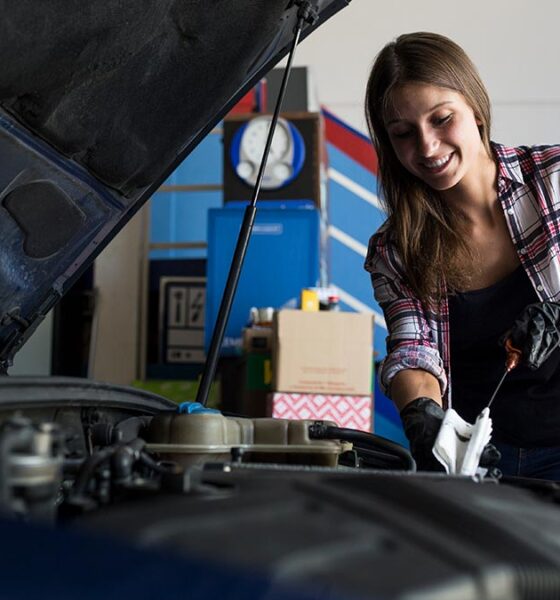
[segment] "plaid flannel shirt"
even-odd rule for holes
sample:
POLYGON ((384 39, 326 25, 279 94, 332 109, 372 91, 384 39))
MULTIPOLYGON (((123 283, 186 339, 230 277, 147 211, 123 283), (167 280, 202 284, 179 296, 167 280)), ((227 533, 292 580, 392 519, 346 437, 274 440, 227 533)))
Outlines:
MULTIPOLYGON (((560 146, 509 147, 492 143, 498 167, 498 197, 503 209, 509 231, 520 260, 541 301, 560 301, 560 146)), ((388 326, 387 355, 379 370, 379 382, 386 393, 394 376, 403 369, 422 369, 434 375, 439 381, 445 406, 451 406, 449 339, 449 315, 447 299, 442 300, 439 310, 421 303, 407 285, 401 261, 390 239, 390 232, 385 223, 370 239, 365 268, 371 275, 375 298, 383 311, 388 326)))

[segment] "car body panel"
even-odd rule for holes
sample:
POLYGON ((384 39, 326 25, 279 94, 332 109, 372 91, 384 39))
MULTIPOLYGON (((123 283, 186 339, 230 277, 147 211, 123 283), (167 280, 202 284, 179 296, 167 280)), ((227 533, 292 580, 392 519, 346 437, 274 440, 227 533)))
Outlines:
MULTIPOLYGON (((0 41, 3 63, 0 73, 0 288, 0 367, 4 372, 18 350, 46 314, 101 251, 170 174, 248 89, 288 52, 298 14, 298 4, 284 0, 254 0, 199 2, 181 0, 95 1, 85 9, 82 2, 57 0, 47 3, 4 2, 0 41)), ((317 0, 317 21, 304 27, 302 39, 347 4, 349 0, 317 0)))

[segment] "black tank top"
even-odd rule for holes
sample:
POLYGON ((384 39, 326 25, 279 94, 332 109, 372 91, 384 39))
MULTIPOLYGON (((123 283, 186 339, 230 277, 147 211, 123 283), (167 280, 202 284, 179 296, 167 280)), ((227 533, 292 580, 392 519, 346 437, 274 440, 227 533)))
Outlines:
MULTIPOLYGON (((489 400, 505 369, 506 352, 498 343, 499 338, 510 328, 517 315, 530 303, 538 302, 538 298, 523 267, 519 267, 506 278, 487 288, 449 295, 450 329, 450 353, 452 392, 452 405, 463 418, 472 423, 489 400)), ((493 423, 493 440, 525 448, 560 445, 560 349, 557 349, 538 370, 534 371, 521 365, 507 376, 491 407, 491 415, 493 423)))

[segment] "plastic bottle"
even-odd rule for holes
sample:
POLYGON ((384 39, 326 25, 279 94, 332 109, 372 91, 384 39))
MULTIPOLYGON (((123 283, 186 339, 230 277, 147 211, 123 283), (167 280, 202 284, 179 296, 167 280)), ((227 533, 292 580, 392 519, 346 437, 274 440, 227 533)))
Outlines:
POLYGON ((339 311, 340 309, 339 301, 339 297, 336 295, 329 295, 328 298, 328 310, 331 311, 339 311))

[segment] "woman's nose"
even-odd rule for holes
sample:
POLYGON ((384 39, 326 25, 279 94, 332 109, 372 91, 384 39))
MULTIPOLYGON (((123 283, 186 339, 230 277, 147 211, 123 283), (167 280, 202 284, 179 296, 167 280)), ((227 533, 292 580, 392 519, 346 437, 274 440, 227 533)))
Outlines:
POLYGON ((419 153, 423 156, 429 157, 437 149, 439 142, 437 136, 436 137, 435 132, 429 129, 423 129, 418 131, 417 141, 419 153))

